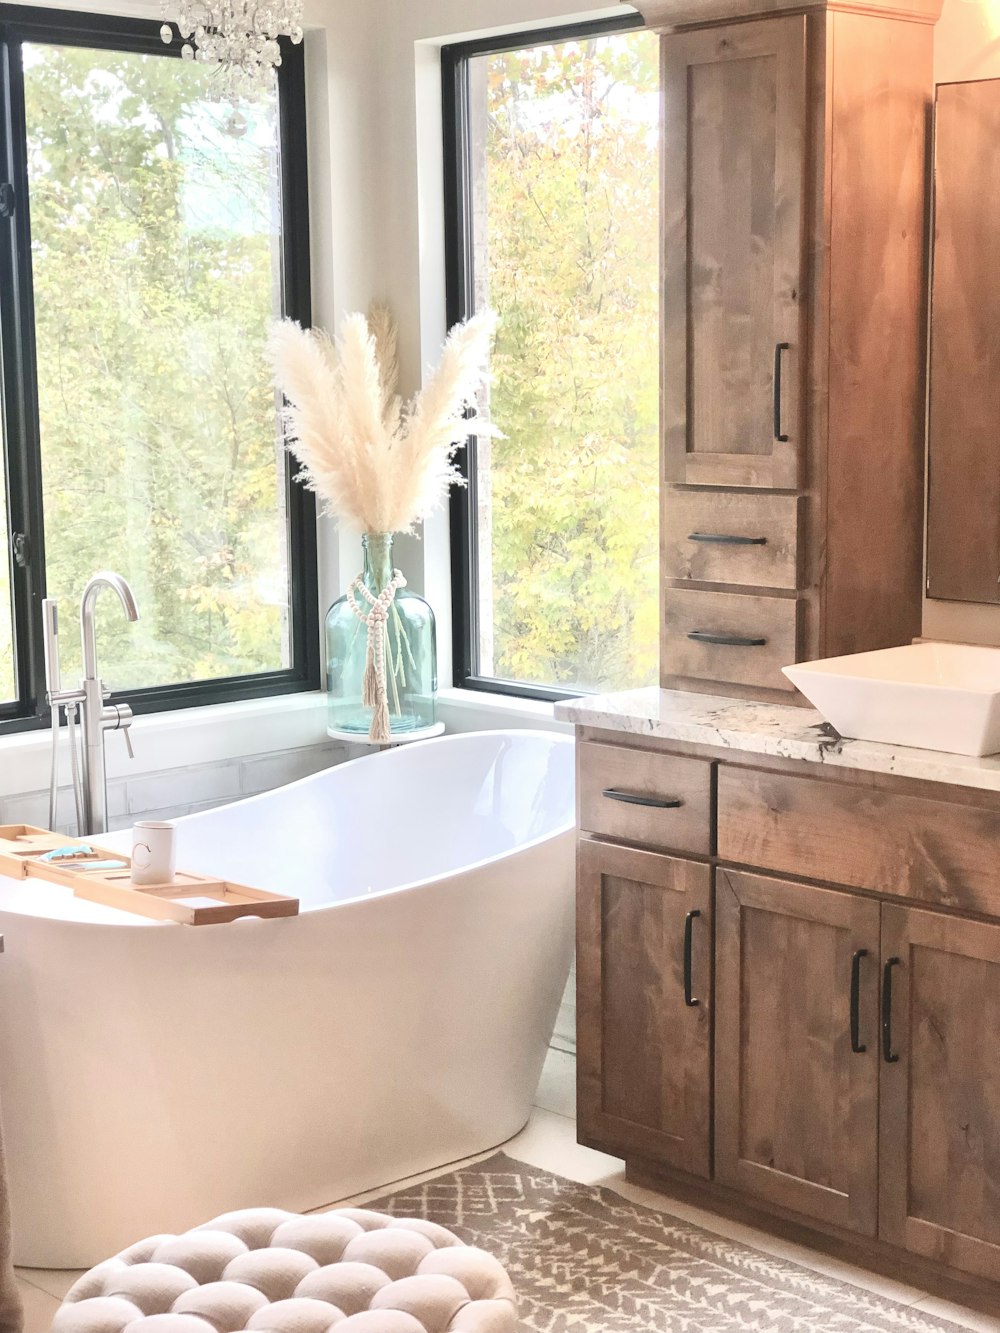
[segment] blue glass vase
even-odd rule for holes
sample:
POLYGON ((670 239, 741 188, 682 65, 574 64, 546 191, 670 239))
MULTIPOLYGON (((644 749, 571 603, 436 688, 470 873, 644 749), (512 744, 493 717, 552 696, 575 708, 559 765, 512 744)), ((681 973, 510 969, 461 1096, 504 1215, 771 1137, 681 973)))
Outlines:
MULTIPOLYGON (((435 613, 424 599, 405 587, 397 589, 386 619, 383 654, 391 736, 408 735, 434 726, 437 682, 435 613)), ((326 619, 328 730, 362 738, 370 732, 374 709, 363 704, 363 687, 368 655, 368 631, 345 594, 331 606, 326 619)), ((363 584, 373 598, 377 598, 393 579, 393 534, 366 534, 363 538, 364 559, 363 584)), ((354 600, 363 612, 371 610, 367 601, 359 591, 354 600)))

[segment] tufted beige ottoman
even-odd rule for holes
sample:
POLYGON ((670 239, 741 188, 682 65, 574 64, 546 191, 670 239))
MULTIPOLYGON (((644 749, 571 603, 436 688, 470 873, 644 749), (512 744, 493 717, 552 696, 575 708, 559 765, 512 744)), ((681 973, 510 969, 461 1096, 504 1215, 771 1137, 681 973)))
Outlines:
POLYGON ((54 1320, 52 1333, 234 1333, 244 1329, 261 1333, 461 1333, 516 1333, 515 1292, 503 1267, 489 1253, 467 1246, 444 1227, 422 1220, 399 1219, 372 1211, 347 1209, 306 1217, 273 1208, 232 1212, 185 1234, 156 1236, 140 1242, 89 1271, 74 1284, 54 1320))

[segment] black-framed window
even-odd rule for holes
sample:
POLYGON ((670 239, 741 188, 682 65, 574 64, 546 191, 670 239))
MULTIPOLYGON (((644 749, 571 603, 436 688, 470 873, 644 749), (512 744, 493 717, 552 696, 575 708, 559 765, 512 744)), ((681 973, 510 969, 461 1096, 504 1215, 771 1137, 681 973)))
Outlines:
POLYGON ((83 585, 97 570, 111 567, 130 579, 141 619, 129 626, 113 598, 98 603, 100 668, 106 683, 140 712, 318 688, 319 662, 314 501, 292 478, 264 356, 267 323, 277 313, 310 322, 303 49, 286 45, 276 80, 236 111, 214 94, 212 68, 180 59, 179 41, 165 47, 158 22, 9 6, 0 9, 0 352, 5 490, 0 515, 8 552, 0 564, 0 732, 46 721, 40 602, 47 595, 59 600, 64 681, 72 683, 79 671, 78 602, 83 585))
POLYGON ((449 324, 490 305, 500 317, 487 410, 503 437, 470 441, 460 458, 469 485, 453 491, 451 514, 455 684, 546 699, 656 683, 658 673, 659 341, 659 41, 636 16, 448 45, 442 53, 449 324))

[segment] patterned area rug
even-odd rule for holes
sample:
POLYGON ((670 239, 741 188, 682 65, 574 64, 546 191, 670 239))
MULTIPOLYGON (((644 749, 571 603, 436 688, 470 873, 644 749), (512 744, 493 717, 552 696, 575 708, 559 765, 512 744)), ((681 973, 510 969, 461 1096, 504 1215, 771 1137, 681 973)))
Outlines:
POLYGON ((450 1228, 465 1241, 493 1253, 508 1269, 518 1293, 522 1329, 528 1333, 722 1333, 730 1329, 764 1333, 958 1333, 958 1326, 698 1228, 666 1213, 635 1205, 611 1190, 580 1185, 498 1154, 483 1163, 440 1177, 369 1205, 398 1216, 424 1217, 450 1228))

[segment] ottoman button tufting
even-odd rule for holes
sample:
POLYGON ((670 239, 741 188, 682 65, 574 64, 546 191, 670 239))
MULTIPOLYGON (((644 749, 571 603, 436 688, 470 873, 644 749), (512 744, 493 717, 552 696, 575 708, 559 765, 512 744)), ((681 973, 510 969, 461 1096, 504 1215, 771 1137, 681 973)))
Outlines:
POLYGON ((248 1330, 271 1330, 275 1333, 324 1333, 333 1323, 342 1321, 346 1316, 344 1311, 329 1302, 305 1298, 291 1298, 265 1307, 252 1316, 247 1325, 248 1330))
POLYGON ((211 1333, 211 1326, 198 1316, 172 1313, 162 1313, 153 1315, 140 1317, 125 1326, 127 1333, 211 1333))
POLYGON ((272 1302, 291 1297, 302 1278, 318 1267, 316 1261, 300 1251, 276 1247, 253 1250, 237 1257, 228 1264, 223 1274, 224 1280, 243 1282, 257 1288, 272 1302))
POLYGON ((392 1283, 378 1292, 372 1302, 372 1309, 385 1310, 399 1310, 414 1316, 429 1333, 445 1333, 460 1310, 469 1303, 469 1294, 465 1287, 455 1279, 440 1275, 407 1277, 392 1283))
POLYGON ((380 1268, 395 1280, 414 1274, 421 1261, 434 1250, 434 1243, 422 1234, 402 1229, 386 1229, 364 1233, 351 1241, 344 1251, 344 1258, 350 1261, 366 1263, 380 1268))
POLYGON ((212 1230, 230 1232, 239 1237, 250 1249, 263 1248, 270 1245, 273 1234, 282 1223, 299 1215, 278 1209, 268 1208, 255 1208, 232 1212, 222 1215, 194 1230, 202 1232, 212 1230))
POLYGON ((185 1271, 202 1284, 214 1282, 220 1279, 227 1265, 235 1258, 248 1252, 248 1246, 233 1233, 221 1231, 205 1231, 196 1235, 184 1235, 170 1238, 160 1243, 151 1256, 153 1262, 173 1265, 185 1271))
POLYGON ((383 1270, 372 1265, 346 1261, 325 1266, 307 1275, 295 1290, 297 1296, 324 1300, 344 1310, 346 1314, 353 1314, 369 1308, 377 1291, 392 1281, 383 1270))
POLYGON ((412 1316, 399 1311, 377 1311, 369 1310, 351 1316, 337 1327, 337 1333, 427 1333, 423 1325, 412 1316))
POLYGON ((173 1312, 197 1315, 212 1324, 217 1333, 234 1333, 245 1328, 251 1317, 259 1310, 269 1308, 269 1302, 266 1296, 254 1287, 238 1282, 220 1281, 206 1284, 183 1293, 174 1303, 173 1312))
POLYGON ((226 1214, 180 1236, 157 1236, 138 1243, 88 1272, 75 1283, 52 1323, 56 1333, 516 1333, 515 1298, 508 1275, 493 1256, 465 1244, 449 1230, 421 1219, 402 1219, 369 1210, 346 1209, 307 1218, 272 1208, 226 1214))
POLYGON ((173 1265, 148 1262, 135 1264, 130 1267, 110 1274, 106 1287, 106 1295, 122 1297, 138 1306, 144 1315, 152 1315, 169 1311, 174 1301, 184 1292, 199 1284, 189 1273, 173 1265))
POLYGON ((501 1300, 513 1303, 515 1299, 514 1289, 506 1270, 492 1255, 480 1249, 464 1245, 435 1251, 422 1260, 418 1270, 418 1275, 439 1274, 450 1276, 461 1282, 474 1302, 480 1302, 501 1300))
POLYGON ((311 1257, 320 1265, 334 1264, 340 1260, 348 1244, 363 1233, 361 1226, 354 1220, 332 1214, 318 1216, 298 1217, 281 1224, 274 1233, 270 1244, 300 1251, 311 1257))
POLYGON ((52 1327, 52 1333, 118 1333, 129 1323, 142 1316, 142 1312, 135 1304, 121 1297, 95 1297, 71 1304, 63 1304, 55 1316, 52 1327))

